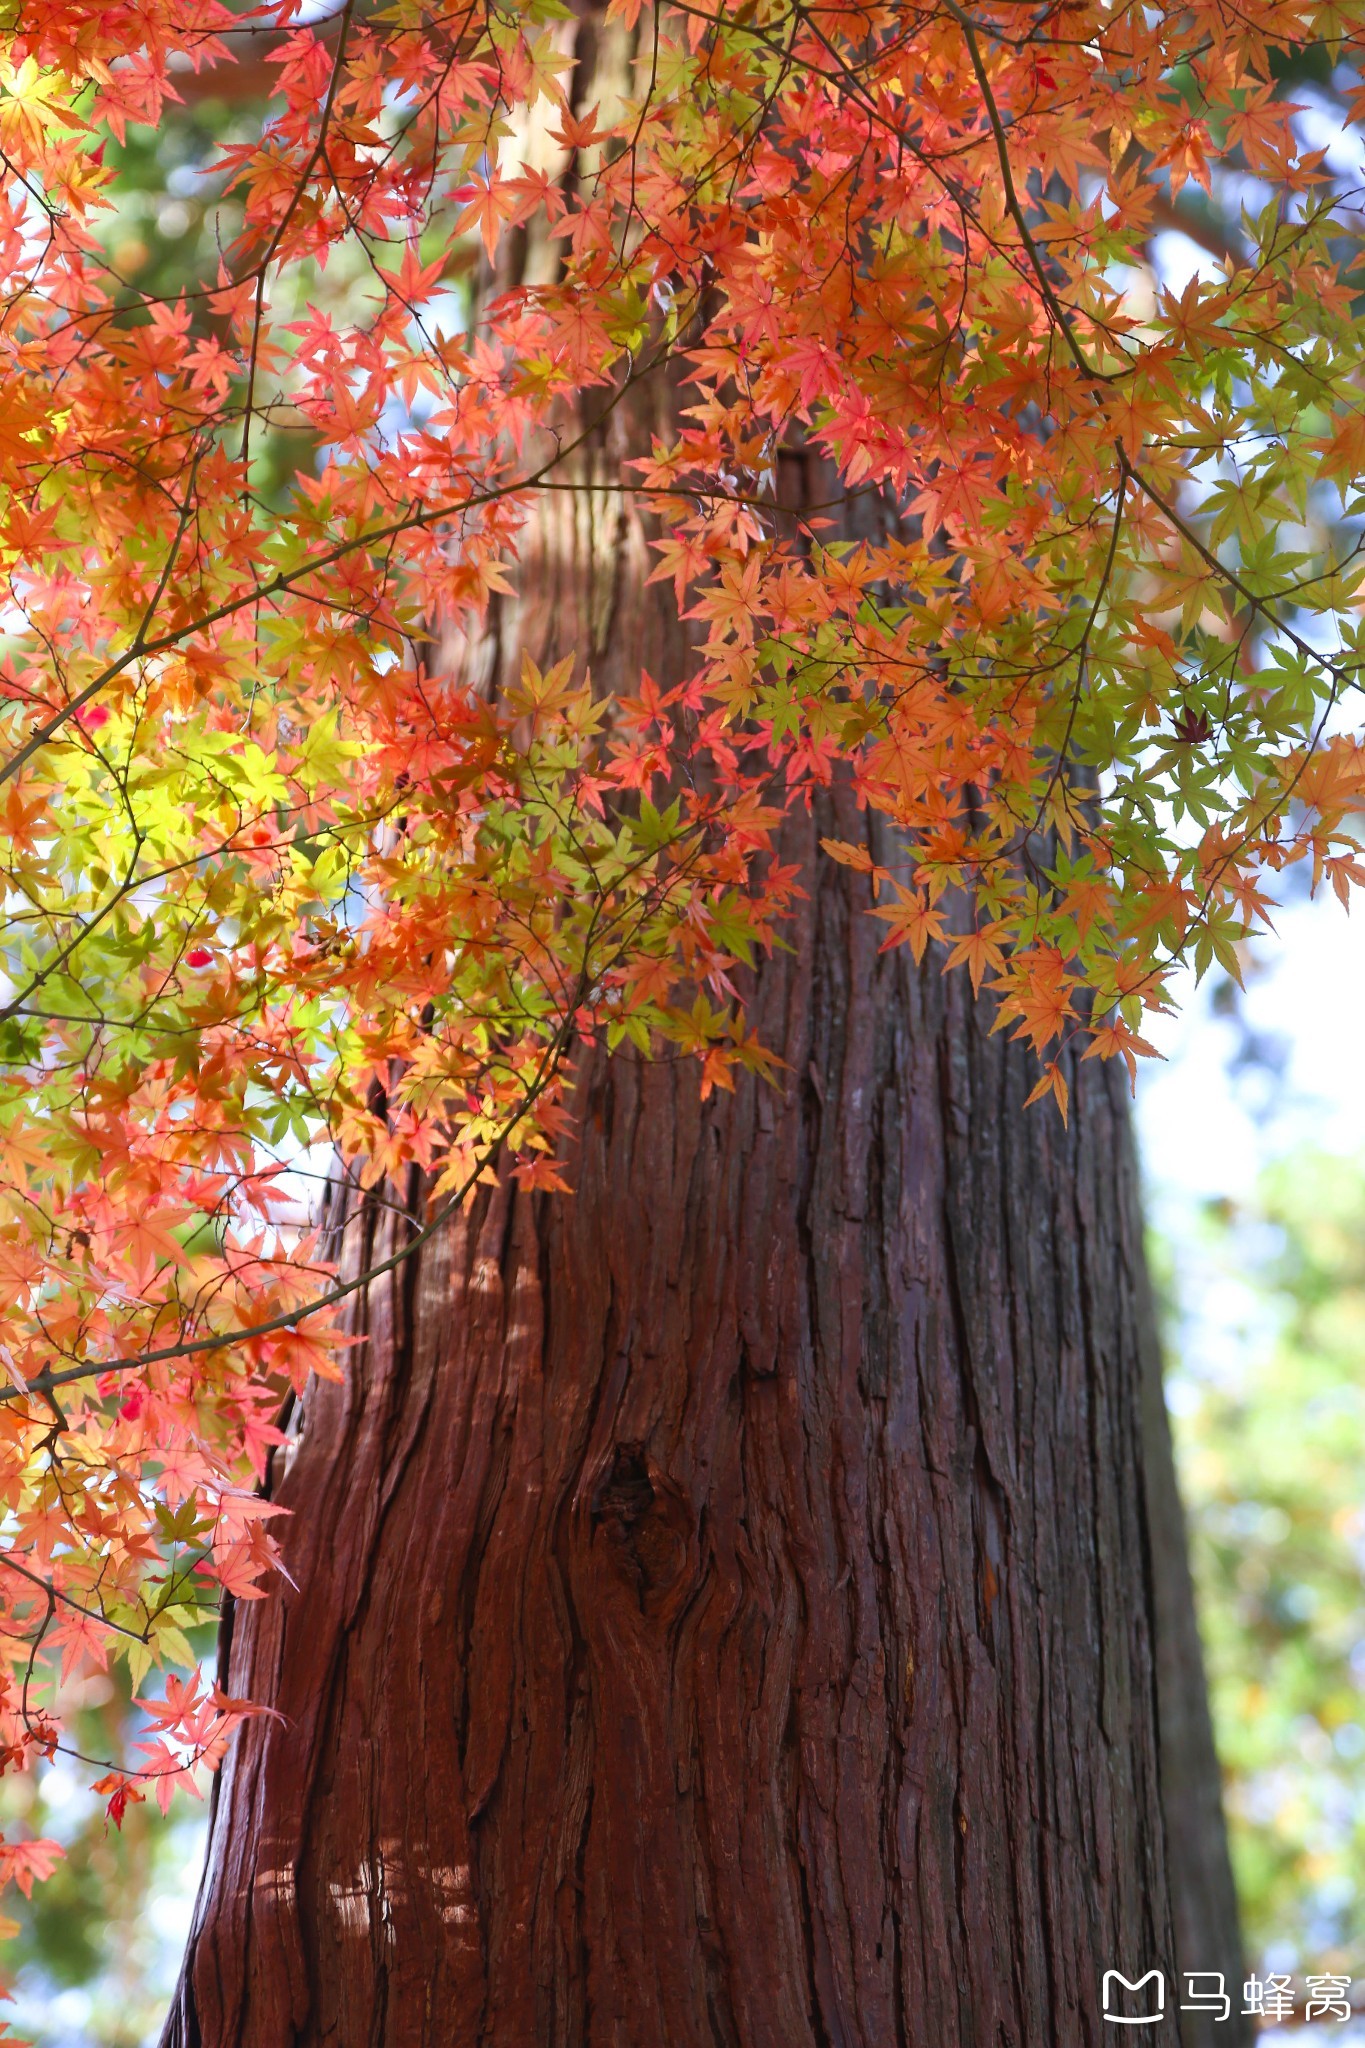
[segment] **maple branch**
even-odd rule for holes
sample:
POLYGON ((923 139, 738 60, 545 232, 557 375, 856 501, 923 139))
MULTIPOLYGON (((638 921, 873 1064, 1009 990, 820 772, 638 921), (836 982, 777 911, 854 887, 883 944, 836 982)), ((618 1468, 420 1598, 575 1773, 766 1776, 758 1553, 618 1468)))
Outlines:
POLYGON ((68 703, 24 743, 18 753, 0 767, 0 785, 16 774, 67 721, 76 714, 115 677, 143 654, 158 651, 156 644, 146 642, 145 636, 168 586, 173 567, 196 507, 193 493, 203 452, 197 452, 192 461, 185 495, 174 534, 153 593, 146 606, 133 643, 125 654, 68 703))
POLYGON ((44 1578, 17 1561, 12 1551, 0 1551, 0 1570, 12 1571, 46 1594, 50 1603, 59 1603, 69 1607, 81 1616, 145 1646, 149 1638, 149 1630, 137 1631, 110 1619, 102 1611, 88 1608, 65 1592, 52 1580, 44 1578))
POLYGON ((1020 204, 1014 184, 1006 134, 986 69, 982 60, 971 20, 954 0, 940 0, 962 29, 970 60, 985 105, 996 148, 1006 206, 1023 243, 1046 304, 1059 325, 1077 367, 1087 380, 1096 383, 1114 382, 1124 373, 1099 371, 1089 361, 1074 332, 1071 314, 1057 295, 1020 204))
POLYGON ((1039 828, 1049 801, 1066 766, 1067 755, 1074 729, 1084 685, 1089 646, 1100 608, 1112 578, 1123 520, 1125 495, 1121 448, 1119 448, 1121 478, 1116 494, 1116 503, 1105 562, 1076 652, 1077 673, 1072 692, 1067 724, 1052 773, 1038 804, 1032 826, 1027 829, 1026 837, 1031 837, 1039 828))
MULTIPOLYGON (((847 89, 866 114, 940 186, 956 208, 964 226, 969 221, 988 243, 991 239, 965 189, 900 126, 886 115, 868 96, 863 79, 849 67, 819 19, 796 0, 787 18, 802 21, 827 54, 834 71, 805 59, 802 68, 825 84, 847 89)), ((788 56, 767 30, 745 20, 736 21, 735 29, 773 54, 788 56)), ((720 18, 682 0, 673 0, 677 12, 714 25, 720 18)), ((1002 252, 1012 267, 1018 267, 1011 251, 1002 252)), ((968 267, 964 262, 964 295, 968 267)))
MULTIPOLYGON (((36 732, 0 768, 0 785, 9 780, 74 715, 137 659, 168 651, 208 629, 298 587, 306 579, 360 552, 533 491, 637 497, 667 501, 696 494, 685 485, 658 486, 597 480, 584 484, 556 483, 552 472, 590 441, 631 388, 671 357, 673 344, 668 344, 640 371, 628 377, 607 405, 538 469, 518 478, 435 506, 411 510, 402 517, 366 529, 171 630, 152 639, 140 638, 36 732)), ((771 499, 707 484, 706 495, 720 502, 803 520, 823 509, 840 506, 864 493, 853 491, 795 513, 771 499)), ((315 602, 331 604, 332 600, 316 597, 315 602)))
MULTIPOLYGON (((46 1394, 62 1386, 115 1373, 119 1374, 174 1359, 205 1354, 296 1328, 302 1322, 343 1301, 402 1264, 435 1235, 452 1216, 476 1184, 487 1162, 483 1160, 400 1250, 346 1282, 341 1283, 310 1302, 266 1320, 227 1332, 216 1332, 150 1350, 133 1357, 112 1359, 34 1375, 27 1382, 28 1394, 46 1394)), ((505 1130, 522 1120, 552 1078, 548 1071, 505 1123, 505 1130)), ((0 1406, 25 1398, 18 1389, 0 1390, 0 1406)))
POLYGON ((344 69, 346 47, 356 0, 345 0, 338 19, 337 47, 320 117, 316 142, 296 181, 288 203, 255 270, 256 286, 243 408, 242 440, 239 456, 245 483, 249 460, 250 428, 253 415, 255 383, 264 310, 264 295, 269 268, 306 193, 309 179, 320 160, 325 160, 326 138, 344 69))
MULTIPOLYGON (((1343 690, 1358 687, 1363 661, 1350 670, 1338 666, 1287 625, 1271 604, 1250 589, 1237 573, 1226 566, 1173 507, 1128 459, 1120 444, 1120 457, 1128 474, 1211 568, 1304 657, 1330 678, 1331 687, 1295 773, 1263 811, 1259 824, 1254 822, 1214 867, 1200 902, 1200 918, 1192 922, 1191 930, 1206 920, 1215 887, 1249 839, 1288 801, 1301 781, 1324 734, 1328 719, 1343 690)), ((1183 957, 1184 947, 1174 957, 1183 957)))
MULTIPOLYGON (((58 1387, 114 1372, 121 1373, 169 1360, 218 1350, 289 1329, 335 1305, 402 1264, 443 1227, 473 1189, 497 1143, 491 1143, 480 1162, 409 1241, 394 1254, 315 1299, 260 1323, 224 1333, 213 1333, 150 1350, 135 1357, 109 1360, 33 1375, 26 1383, 26 1393, 50 1395, 58 1387)), ((503 1137, 524 1119, 550 1083, 576 1031, 575 1013, 590 982, 585 974, 579 978, 576 999, 545 1049, 537 1070, 516 1107, 504 1120, 503 1137)), ((22 1398, 17 1388, 0 1392, 0 1406, 22 1398)))
POLYGON ((1327 709, 1331 708, 1337 691, 1358 686, 1358 679, 1365 660, 1348 670, 1332 662, 1284 620, 1272 606, 1293 598, 1294 591, 1276 591, 1268 598, 1253 591, 1236 571, 1225 564, 1128 456, 1121 441, 1116 444, 1124 473, 1156 506, 1211 570, 1256 613, 1286 638, 1300 654, 1332 679, 1334 692, 1327 709))
POLYGON ((82 944, 140 884, 136 872, 136 859, 143 843, 141 834, 135 832, 135 845, 132 857, 133 865, 113 894, 40 969, 36 970, 25 987, 0 1009, 0 1025, 24 1009, 30 996, 65 966, 82 944))
MULTIPOLYGON (((663 343, 642 370, 633 361, 607 403, 566 444, 558 442, 554 453, 525 477, 436 506, 417 510, 359 533, 188 622, 172 631, 148 640, 146 633, 167 587, 176 556, 194 509, 192 491, 202 453, 195 456, 177 530, 154 592, 131 647, 39 728, 0 768, 0 787, 14 775, 67 721, 136 660, 175 648, 196 634, 263 603, 358 552, 536 489, 585 490, 611 489, 661 497, 677 497, 677 492, 638 486, 554 485, 552 473, 596 435, 631 389, 672 357, 676 340, 663 343)), ((752 502, 739 496, 735 502, 752 502)))
MULTIPOLYGON (((57 1388, 76 1382, 139 1369, 176 1358, 212 1352, 290 1329, 346 1299, 405 1262, 443 1227, 477 1184, 489 1158, 516 1125, 523 1122, 553 1080, 577 1031, 577 1015, 588 989, 601 981, 605 967, 581 970, 573 994, 563 1004, 564 1013, 515 1109, 506 1115, 499 1138, 490 1142, 481 1160, 432 1215, 394 1254, 312 1300, 260 1323, 180 1341, 132 1356, 88 1363, 29 1376, 23 1389, 0 1390, 0 1407, 36 1393, 52 1399, 57 1388)), ((625 873, 643 867, 654 855, 643 849, 625 873)), ((628 949, 629 935, 623 931, 616 944, 617 955, 628 949)), ((594 923, 585 940, 585 953, 596 940, 594 923)), ((623 910, 613 922, 622 926, 630 913, 623 910)), ((686 863, 681 863, 675 883, 686 871, 686 863)), ((645 911, 634 912, 638 924, 645 911)), ((612 922, 601 929, 611 932, 612 922)))

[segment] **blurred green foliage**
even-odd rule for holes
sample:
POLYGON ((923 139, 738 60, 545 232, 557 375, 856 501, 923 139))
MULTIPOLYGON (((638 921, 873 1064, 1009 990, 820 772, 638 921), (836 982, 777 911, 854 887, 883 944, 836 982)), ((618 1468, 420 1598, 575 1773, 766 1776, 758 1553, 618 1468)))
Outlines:
MULTIPOLYGON (((0 1824, 8 1834, 47 1837, 61 1843, 66 1854, 27 1902, 12 1892, 5 1903, 21 1929, 4 1958, 14 1997, 4 2014, 17 2036, 47 2048, 137 2048, 158 2038, 190 1919, 204 1840, 204 1809, 181 1799, 164 1821, 152 1802, 130 1806, 120 1830, 106 1820, 105 1801, 89 1790, 100 1760, 135 1765, 136 1718, 130 1714, 125 1671, 116 1679, 95 1673, 70 1682, 81 1701, 75 1729, 84 1757, 60 1756, 48 1768, 0 1780, 0 1824)), ((195 1646, 211 1656, 211 1632, 195 1646)))
POLYGON ((1365 1967, 1365 1173, 1342 1159, 1306 1153, 1273 1167, 1245 1205, 1210 1204, 1193 1233, 1155 1250, 1167 1282, 1169 1391, 1186 1503, 1248 1954, 1287 1967, 1365 1967))

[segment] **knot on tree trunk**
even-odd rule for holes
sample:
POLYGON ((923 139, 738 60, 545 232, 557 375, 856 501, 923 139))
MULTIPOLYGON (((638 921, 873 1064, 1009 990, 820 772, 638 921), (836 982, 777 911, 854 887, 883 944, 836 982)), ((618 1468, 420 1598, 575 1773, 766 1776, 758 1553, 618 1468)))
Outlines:
POLYGON ((693 1516, 686 1500, 651 1460, 641 1442, 618 1443, 592 1499, 594 1537, 605 1542, 613 1571, 632 1588, 641 1612, 655 1617, 669 1604, 669 1596, 683 1579, 691 1545, 693 1516))

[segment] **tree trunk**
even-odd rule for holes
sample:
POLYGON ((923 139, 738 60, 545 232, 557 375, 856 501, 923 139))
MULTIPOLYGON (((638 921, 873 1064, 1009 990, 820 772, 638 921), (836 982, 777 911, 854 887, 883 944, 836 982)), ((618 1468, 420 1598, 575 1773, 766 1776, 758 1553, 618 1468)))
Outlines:
MULTIPOLYGON (((578 2048, 996 2048, 1099 2043, 1101 1973, 1167 1972, 1166 2019, 1134 2038, 1177 2041, 1142 1438, 1144 1279, 1120 1075, 1095 1061, 1074 1071, 1072 1124, 1021 1103, 1032 1075, 960 982, 879 950, 860 879, 816 857, 819 815, 788 828, 809 883, 789 953, 763 965, 752 994, 756 1023, 786 1062, 782 1081, 700 1101, 694 1066, 589 1056, 581 1074, 572 1199, 485 1190, 467 1216, 359 1300, 365 1335, 345 1383, 310 1388, 280 1498, 294 1512, 285 1543, 291 1583, 235 1613, 229 1684, 280 1710, 241 1733, 218 1786, 208 1867, 167 2043, 232 2048, 304 2044, 578 2048)), ((397 1249, 422 1210, 416 1186, 405 1207, 345 1197, 349 1266, 397 1249)))
POLYGON ((1176 1963, 1181 1971, 1220 1972, 1226 1979, 1233 2009, 1226 2022, 1219 2019, 1214 2004, 1182 2013, 1182 2048, 1250 2048, 1253 2022, 1239 2012, 1242 1972, 1240 1929, 1188 1554, 1187 1535, 1162 1384, 1160 1345, 1154 1309, 1145 1271, 1139 1275, 1139 1339, 1143 1352, 1143 1429, 1157 1665, 1162 1790, 1171 1881, 1176 1963))
MULTIPOLYGON (((216 1786, 209 1860, 166 2044, 192 2048, 1091 2048, 1102 2041, 1101 1974, 1167 1972, 1166 2014, 1140 2041, 1178 2040, 1142 1435, 1149 1326, 1122 1076, 1094 1061, 1072 1071, 1073 1123, 1022 1104, 1034 1075, 961 982, 879 947, 863 880, 817 854, 822 831, 856 839, 869 823, 842 795, 789 822, 782 858, 802 863, 807 891, 782 953, 752 977, 751 1018, 785 1063, 780 1081, 700 1100, 694 1063, 584 1058, 568 1198, 484 1190, 466 1215, 356 1300, 357 1346, 344 1384, 311 1386, 276 1474, 290 1580, 236 1613, 224 1659, 229 1686, 279 1710, 240 1733, 216 1786)), ((521 599, 458 655, 466 677, 495 690, 527 646, 543 661, 577 647, 604 690, 683 672, 687 643, 655 585, 639 516, 623 494, 552 496, 527 541, 521 599)), ((399 1248, 426 1210, 417 1183, 380 1201, 344 1189, 335 1220, 352 1274, 399 1248)), ((668 420, 668 386, 656 379, 617 409, 577 476, 608 483, 668 420)), ((571 25, 579 105, 628 60, 587 7, 571 25)), ((799 455, 781 466, 794 502, 814 488, 799 455)))

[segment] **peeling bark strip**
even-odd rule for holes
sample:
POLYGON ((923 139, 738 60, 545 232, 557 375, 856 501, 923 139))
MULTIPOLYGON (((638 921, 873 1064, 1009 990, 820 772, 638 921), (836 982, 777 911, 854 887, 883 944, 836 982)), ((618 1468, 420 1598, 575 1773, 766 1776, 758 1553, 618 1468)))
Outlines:
MULTIPOLYGON (((471 1214, 363 1300, 368 1339, 346 1384, 310 1390, 298 1451, 281 1485, 292 1586, 237 1611, 230 1683, 288 1715, 244 1729, 220 1780, 205 1885, 167 2043, 208 2048, 417 2048, 1092 2048, 1103 1970, 1168 1970, 1167 2020, 1140 2038, 1170 2048, 1178 2033, 1160 1795, 1141 1439, 1140 1242, 1120 1081, 1096 1061, 1073 1072, 1073 1125, 1020 1107, 1033 1075, 957 983, 878 948, 860 878, 814 857, 820 816, 789 828, 811 889, 785 954, 756 976, 755 1021, 786 1061, 784 1084, 700 1102, 694 1066, 591 1057, 582 1076, 572 1199, 484 1191, 471 1214)), ((397 1249, 410 1217, 352 1199, 349 1261, 397 1249)))

